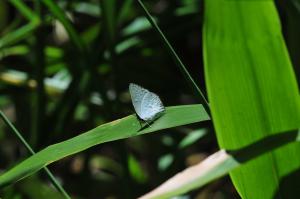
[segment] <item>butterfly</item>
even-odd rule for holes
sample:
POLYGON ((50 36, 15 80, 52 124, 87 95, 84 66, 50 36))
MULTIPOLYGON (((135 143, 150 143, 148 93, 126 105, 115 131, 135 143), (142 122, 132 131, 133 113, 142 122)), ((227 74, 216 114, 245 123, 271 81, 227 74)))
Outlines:
POLYGON ((129 90, 134 108, 136 113, 139 118, 140 119, 144 121, 148 124, 159 118, 165 112, 165 108, 162 102, 159 97, 159 96, 140 86, 136 84, 132 83, 130 83, 129 88, 129 90))

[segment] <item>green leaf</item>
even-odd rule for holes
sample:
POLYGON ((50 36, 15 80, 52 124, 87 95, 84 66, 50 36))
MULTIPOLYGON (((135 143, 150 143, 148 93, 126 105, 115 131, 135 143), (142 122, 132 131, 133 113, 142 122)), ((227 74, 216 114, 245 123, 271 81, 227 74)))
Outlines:
MULTIPOLYGON (((300 99, 295 77, 282 35, 279 18, 273 1, 240 1, 211 0, 206 1, 204 27, 204 49, 205 73, 208 93, 214 124, 217 134, 218 141, 221 147, 227 149, 238 149, 273 133, 299 128, 300 124, 300 99)), ((288 199, 300 194, 300 180, 296 175, 286 176, 300 168, 300 145, 298 143, 261 157, 254 161, 231 173, 232 180, 242 198, 257 199, 266 199, 273 198, 288 199)))
POLYGON ((147 173, 146 173, 142 167, 142 166, 139 162, 134 156, 135 155, 130 154, 128 158, 128 169, 130 173, 130 174, 135 181, 139 183, 145 183, 147 181, 148 177, 147 173))
POLYGON ((103 22, 107 31, 107 34, 111 44, 109 45, 113 45, 115 41, 116 31, 116 10, 116 1, 114 0, 102 0, 101 3, 101 9, 104 21, 103 22))
POLYGON ((174 161, 174 155, 172 154, 166 154, 162 156, 161 156, 158 161, 158 167, 159 171, 164 171, 169 168, 174 161))
POLYGON ((200 139, 207 134, 207 133, 206 129, 197 129, 199 130, 195 130, 191 132, 182 140, 181 141, 178 146, 181 150, 182 149, 191 145, 198 141, 200 139))
POLYGON ((22 15, 26 17, 29 21, 35 21, 39 20, 39 17, 34 11, 27 7, 25 3, 21 0, 10 0, 10 4, 11 3, 19 10, 22 15))
MULTIPOLYGON (((35 153, 31 146, 29 144, 24 138, 21 134, 13 125, 2 111, 0 111, 0 116, 1 118, 4 122, 10 129, 20 141, 33 156, 35 153)), ((56 179, 49 169, 46 167, 43 168, 46 173, 50 179, 54 187, 60 192, 61 192, 62 196, 67 199, 70 199, 70 197, 66 191, 63 188, 60 184, 56 179)))
POLYGON ((1 38, 0 39, 0 49, 4 48, 5 47, 13 44, 23 39, 28 37, 32 32, 36 30, 36 29, 39 25, 39 21, 34 21, 25 25, 20 28, 19 28, 8 34, 7 34, 1 38))
POLYGON ((9 1, 29 20, 29 23, 19 28, 14 31, 7 34, 1 38, 0 39, 0 49, 1 49, 7 46, 15 43, 25 38, 33 32, 40 24, 40 20, 38 16, 29 8, 23 2, 19 0, 13 0, 9 1))
POLYGON ((3 58, 9 56, 25 55, 26 54, 29 52, 29 48, 27 46, 23 45, 16 45, 18 46, 13 46, 2 49, 1 58, 3 58))
POLYGON ((121 8, 118 15, 118 25, 121 25, 125 18, 126 20, 127 16, 127 15, 131 14, 132 10, 131 10, 133 6, 132 7, 133 0, 124 0, 121 8))
POLYGON ((41 151, 23 161, 0 176, 0 187, 7 185, 31 175, 47 165, 65 157, 79 152, 99 144, 107 142, 126 138, 152 132, 159 130, 192 123, 209 120, 209 117, 204 109, 202 105, 186 105, 184 106, 167 107, 164 115, 158 119, 149 127, 141 130, 140 121, 133 115, 102 125, 80 135, 66 141, 49 146, 41 151))

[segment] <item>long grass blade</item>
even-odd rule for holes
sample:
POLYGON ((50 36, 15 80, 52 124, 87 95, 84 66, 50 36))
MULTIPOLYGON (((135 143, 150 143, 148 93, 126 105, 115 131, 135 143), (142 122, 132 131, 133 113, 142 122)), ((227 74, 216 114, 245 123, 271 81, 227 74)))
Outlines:
MULTIPOLYGON (((23 137, 21 134, 14 126, 0 109, 0 116, 5 123, 17 137, 27 149, 32 155, 36 154, 35 152, 23 137)), ((47 167, 43 167, 43 170, 46 172, 50 179, 53 185, 65 198, 70 199, 72 199, 71 198, 60 184, 55 178, 53 174, 51 172, 47 167)))
POLYGON ((140 122, 135 115, 128 116, 124 118, 105 124, 73 138, 60 143, 55 144, 48 147, 28 158, 0 176, 0 187, 3 187, 31 175, 47 165, 68 156, 79 152, 99 144, 116 140, 122 139, 147 133, 154 132, 159 130, 183 125, 202 121, 206 121, 210 119, 202 105, 187 105, 183 106, 167 107, 165 114, 157 120, 149 127, 141 129, 140 122))
POLYGON ((67 18, 65 13, 64 12, 54 1, 50 0, 41 0, 50 11, 62 24, 68 33, 70 37, 70 38, 74 44, 80 51, 85 53, 87 49, 86 45, 85 44, 77 32, 68 18, 67 18))
POLYGON ((10 0, 10 1, 20 12, 20 13, 30 21, 35 21, 39 20, 38 14, 37 16, 34 11, 27 7, 25 3, 24 5, 24 1, 20 0, 10 0))
POLYGON ((36 30, 36 29, 39 25, 39 21, 34 21, 27 24, 22 27, 17 29, 9 34, 6 35, 1 38, 0 39, 0 49, 18 42, 19 41, 25 38, 29 35, 33 33, 32 32, 36 30))

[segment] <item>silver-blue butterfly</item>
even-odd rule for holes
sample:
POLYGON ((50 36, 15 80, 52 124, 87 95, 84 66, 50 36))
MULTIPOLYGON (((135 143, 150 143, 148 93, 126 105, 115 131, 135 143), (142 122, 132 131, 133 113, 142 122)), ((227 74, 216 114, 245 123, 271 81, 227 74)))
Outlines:
POLYGON ((140 86, 133 83, 130 83, 129 88, 129 90, 134 108, 136 113, 140 119, 146 122, 152 122, 156 119, 158 118, 164 113, 165 109, 162 102, 159 97, 159 96, 140 86))

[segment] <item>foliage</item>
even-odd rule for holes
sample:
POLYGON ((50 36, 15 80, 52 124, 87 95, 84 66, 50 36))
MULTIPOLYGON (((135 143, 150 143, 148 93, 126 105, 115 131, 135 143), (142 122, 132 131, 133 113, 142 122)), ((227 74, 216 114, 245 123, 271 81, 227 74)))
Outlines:
POLYGON ((0 2, 0 106, 3 124, 0 120, 0 198, 136 198, 144 194, 143 198, 167 198, 182 194, 179 198, 239 198, 228 177, 210 182, 233 171, 231 175, 235 187, 242 198, 270 198, 275 197, 294 198, 299 176, 298 145, 289 143, 299 141, 300 107, 299 92, 289 56, 290 53, 295 71, 299 71, 298 53, 299 49, 296 24, 300 21, 298 0, 282 1, 271 2, 211 0, 207 1, 195 0, 161 0, 155 1, 143 0, 107 0, 71 1, 35 0, 31 1, 12 0, 0 2), (129 82, 137 83, 159 95, 167 108, 166 113, 151 124, 143 124, 134 114, 128 90, 129 82), (282 23, 285 39, 283 40, 280 23, 282 23), (36 172, 45 168, 46 173, 36 172), (49 186, 49 179, 56 188, 49 186), (204 94, 207 89, 209 100, 204 94), (158 189, 151 190, 162 184, 158 189))

